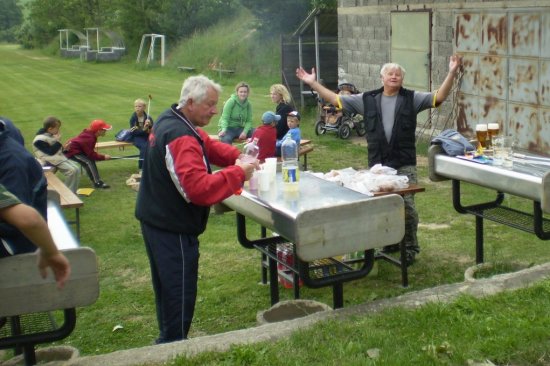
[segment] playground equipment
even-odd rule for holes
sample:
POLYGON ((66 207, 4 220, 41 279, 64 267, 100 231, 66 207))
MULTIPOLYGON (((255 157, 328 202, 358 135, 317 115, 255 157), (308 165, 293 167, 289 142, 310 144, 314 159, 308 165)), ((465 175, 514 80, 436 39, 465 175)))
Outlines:
POLYGON ((62 57, 73 58, 79 57, 83 61, 118 61, 125 52, 125 47, 123 39, 116 32, 105 30, 98 28, 85 28, 86 34, 73 29, 59 29, 59 38, 60 52, 62 57), (107 36, 102 38, 101 35, 107 36))
POLYGON ((161 58, 160 65, 163 66, 165 65, 165 36, 158 34, 144 34, 141 41, 136 63, 140 62, 143 50, 146 44, 147 40, 150 40, 149 46, 149 50, 146 61, 146 65, 149 65, 150 62, 155 60, 155 45, 157 40, 160 40, 160 46, 161 58))

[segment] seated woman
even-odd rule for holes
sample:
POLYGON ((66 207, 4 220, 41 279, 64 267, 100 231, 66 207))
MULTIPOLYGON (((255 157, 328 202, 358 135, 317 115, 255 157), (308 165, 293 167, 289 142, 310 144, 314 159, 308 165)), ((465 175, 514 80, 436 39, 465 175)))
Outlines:
POLYGON ((132 135, 131 142, 140 150, 138 166, 141 173, 145 151, 149 134, 153 125, 153 118, 145 112, 146 106, 146 102, 142 99, 136 99, 134 103, 134 111, 129 120, 130 128, 132 135))
POLYGON ((270 88, 270 94, 272 102, 276 104, 276 109, 275 113, 281 116, 281 119, 277 123, 276 127, 277 131, 277 139, 282 140, 288 130, 287 118, 288 114, 294 110, 294 108, 291 103, 291 97, 287 89, 284 85, 280 84, 273 84, 270 88))
POLYGON ((251 137, 253 133, 252 122, 252 108, 248 98, 250 92, 250 88, 248 84, 244 82, 240 82, 235 86, 235 91, 224 104, 222 114, 219 121, 219 129, 218 136, 220 137, 220 141, 230 144, 236 139, 243 140, 251 137))

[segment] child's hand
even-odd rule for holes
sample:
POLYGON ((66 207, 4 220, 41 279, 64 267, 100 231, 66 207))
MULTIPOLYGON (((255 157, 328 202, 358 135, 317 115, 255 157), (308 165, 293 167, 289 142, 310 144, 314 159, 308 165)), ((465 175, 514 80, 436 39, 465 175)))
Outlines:
POLYGON ((104 155, 105 160, 110 160, 112 157, 109 155, 104 155))

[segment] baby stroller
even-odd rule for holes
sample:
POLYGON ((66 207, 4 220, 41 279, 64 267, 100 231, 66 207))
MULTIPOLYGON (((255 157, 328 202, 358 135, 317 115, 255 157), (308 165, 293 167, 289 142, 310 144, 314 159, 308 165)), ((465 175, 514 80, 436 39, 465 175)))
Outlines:
MULTIPOLYGON (((315 132, 318 136, 324 134, 328 131, 336 132, 339 137, 343 139, 347 139, 350 137, 352 129, 354 129, 358 136, 364 136, 366 133, 362 117, 359 115, 345 113, 331 104, 324 104, 323 99, 318 99, 319 107, 319 118, 315 125, 315 132)), ((360 93, 352 83, 343 83, 338 85, 338 94, 355 94, 360 93)))

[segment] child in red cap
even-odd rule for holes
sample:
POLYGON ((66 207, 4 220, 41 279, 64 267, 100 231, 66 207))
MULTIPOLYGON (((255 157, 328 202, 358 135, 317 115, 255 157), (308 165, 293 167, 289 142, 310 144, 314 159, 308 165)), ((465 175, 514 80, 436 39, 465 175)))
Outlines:
POLYGON ((79 135, 67 141, 64 152, 67 157, 68 158, 80 164, 86 171, 90 179, 96 188, 109 188, 109 186, 101 180, 97 168, 95 161, 102 160, 107 160, 111 159, 111 155, 106 155, 100 154, 95 151, 95 147, 98 137, 104 136, 107 130, 111 130, 112 126, 106 123, 105 121, 97 119, 92 121, 87 129, 83 130, 79 135))

